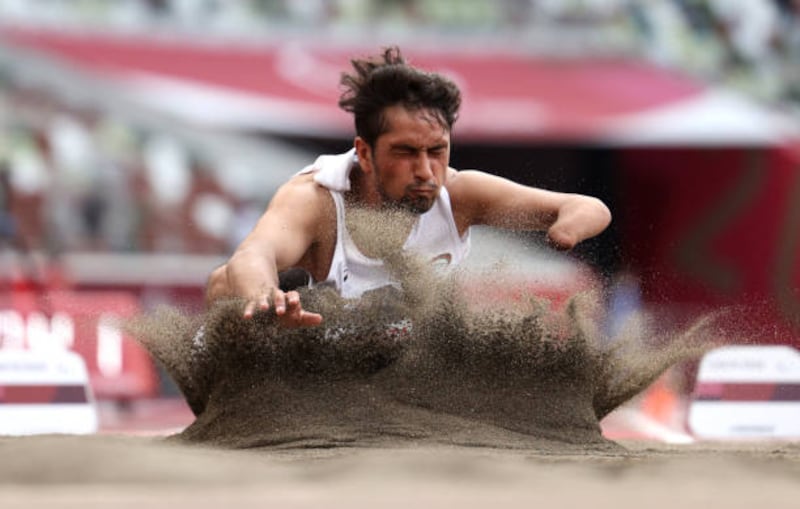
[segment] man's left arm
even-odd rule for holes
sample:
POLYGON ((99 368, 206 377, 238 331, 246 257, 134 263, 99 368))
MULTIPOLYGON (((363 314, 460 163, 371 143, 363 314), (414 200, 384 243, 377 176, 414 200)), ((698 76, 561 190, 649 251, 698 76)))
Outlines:
POLYGON ((522 185, 504 178, 477 171, 463 171, 450 173, 447 187, 451 197, 455 219, 461 233, 470 226, 480 224, 516 230, 531 231, 545 231, 550 242, 556 249, 569 250, 582 241, 601 233, 611 222, 611 214, 607 206, 597 198, 579 194, 555 192, 522 185))

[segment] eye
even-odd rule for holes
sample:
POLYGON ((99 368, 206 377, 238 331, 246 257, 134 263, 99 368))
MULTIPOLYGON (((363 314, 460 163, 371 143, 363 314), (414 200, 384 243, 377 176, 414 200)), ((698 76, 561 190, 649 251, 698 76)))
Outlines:
POLYGON ((407 147, 403 146, 404 147, 394 147, 393 152, 399 155, 403 156, 407 156, 412 155, 416 153, 416 149, 415 149, 411 147, 407 147))

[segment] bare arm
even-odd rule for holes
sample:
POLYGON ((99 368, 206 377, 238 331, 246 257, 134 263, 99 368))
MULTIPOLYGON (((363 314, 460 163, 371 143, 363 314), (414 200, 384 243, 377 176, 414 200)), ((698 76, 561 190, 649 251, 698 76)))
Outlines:
POLYGON ((245 318, 250 318, 257 310, 266 311, 273 305, 283 324, 289 326, 316 325, 323 319, 320 315, 303 310, 297 292, 282 292, 279 288, 278 271, 294 266, 302 259, 318 235, 319 218, 323 205, 319 188, 307 177, 296 177, 280 188, 270 203, 268 208, 251 232, 237 248, 227 263, 215 271, 210 278, 207 293, 208 305, 223 297, 241 297, 247 301, 244 313, 245 318))
POLYGON ((500 177, 477 171, 464 171, 450 173, 448 184, 457 223, 461 231, 472 225, 482 224, 517 230, 533 230, 546 231, 548 239, 556 248, 566 250, 571 249, 580 242, 601 233, 611 221, 610 211, 600 200, 584 195, 549 191, 521 185, 500 177))

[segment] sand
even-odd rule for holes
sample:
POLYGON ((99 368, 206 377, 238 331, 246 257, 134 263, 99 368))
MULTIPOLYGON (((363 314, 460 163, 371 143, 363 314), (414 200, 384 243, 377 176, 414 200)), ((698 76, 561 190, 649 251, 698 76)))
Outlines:
POLYGON ((355 301, 341 299, 330 287, 303 290, 305 305, 327 317, 323 327, 283 329, 270 312, 246 320, 241 317, 242 301, 223 302, 198 319, 167 308, 128 327, 172 376, 198 418, 173 440, 180 442, 230 448, 313 448, 441 445, 535 451, 615 451, 620 447, 602 436, 599 420, 643 389, 669 367, 710 347, 706 337, 717 337, 717 320, 709 317, 685 331, 664 336, 636 334, 609 344, 594 321, 597 299, 579 295, 559 310, 532 297, 507 306, 503 303, 475 305, 474 297, 466 296, 463 275, 440 277, 413 265, 414 260, 400 259, 392 263, 401 269, 402 290, 390 286, 372 292, 355 301))
POLYGON ((800 501, 800 445, 793 443, 706 443, 687 446, 614 442, 603 437, 600 423, 605 416, 641 391, 672 365, 695 359, 712 345, 726 322, 724 313, 711 315, 682 330, 667 330, 638 322, 623 337, 605 338, 598 320, 598 295, 577 296, 561 308, 531 296, 515 302, 486 302, 470 283, 473 274, 435 274, 419 261, 394 255, 394 240, 377 238, 374 253, 382 249, 402 288, 384 288, 351 302, 324 287, 302 291, 306 307, 324 314, 324 326, 286 331, 269 312, 244 321, 241 301, 223 302, 199 317, 166 308, 125 325, 175 379, 197 419, 181 432, 167 437, 85 436, 46 436, 0 439, 0 507, 215 507, 412 507, 416 506, 509 507, 797 507, 800 501))
MULTIPOLYGON (((251 323, 236 319, 237 303, 228 303, 202 318, 207 328, 203 348, 192 346, 190 333, 199 321, 170 309, 150 318, 141 330, 160 333, 150 347, 174 376, 197 412, 196 420, 180 433, 162 438, 111 435, 0 437, 0 508, 9 509, 112 507, 376 507, 650 507, 797 507, 800 494, 800 443, 705 443, 677 446, 653 443, 608 441, 601 433, 600 420, 673 362, 699 345, 679 335, 691 349, 665 346, 598 348, 577 324, 576 309, 539 316, 549 324, 537 330, 531 314, 466 313, 449 323, 416 321, 411 334, 370 327, 370 316, 391 317, 393 307, 376 314, 374 308, 389 305, 384 296, 360 307, 340 311, 361 316, 361 326, 333 335, 320 332, 277 333, 266 316, 251 323)), ((442 312, 449 316, 454 310, 444 305, 442 312)))
POLYGON ((145 507, 397 507, 564 507, 670 507, 783 508, 796 507, 800 496, 800 447, 796 444, 777 443, 703 444, 687 446, 624 442, 616 452, 572 451, 565 453, 451 446, 401 446, 235 450, 180 444, 161 438, 100 436, 48 436, 0 439, 0 508, 145 507))

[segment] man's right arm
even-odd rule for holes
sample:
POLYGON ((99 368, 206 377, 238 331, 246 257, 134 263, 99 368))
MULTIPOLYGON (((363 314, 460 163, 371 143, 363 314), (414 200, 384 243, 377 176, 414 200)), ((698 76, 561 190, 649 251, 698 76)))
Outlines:
POLYGON ((244 318, 248 318, 258 311, 267 311, 272 305, 284 325, 291 326, 316 325, 323 319, 320 315, 303 310, 297 292, 282 292, 279 288, 278 271, 294 266, 300 261, 316 238, 320 215, 323 209, 321 201, 321 189, 307 176, 297 176, 280 188, 271 201, 267 209, 251 232, 237 248, 227 263, 212 273, 207 289, 206 301, 210 305, 220 298, 231 297, 245 298, 244 318))

